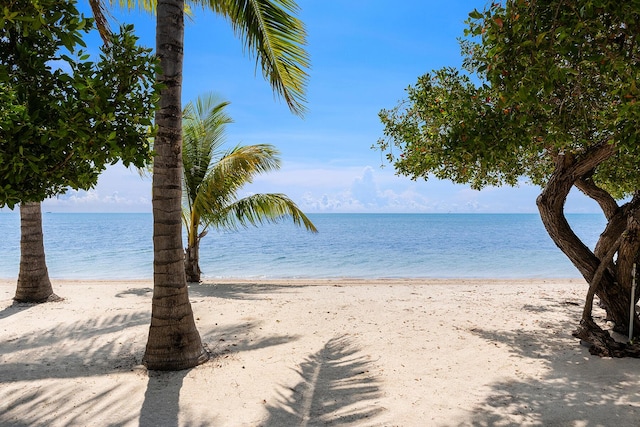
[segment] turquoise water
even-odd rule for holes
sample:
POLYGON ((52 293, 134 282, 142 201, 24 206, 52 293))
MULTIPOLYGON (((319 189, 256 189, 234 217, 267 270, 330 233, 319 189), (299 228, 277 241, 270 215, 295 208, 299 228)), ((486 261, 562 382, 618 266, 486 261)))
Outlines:
MULTIPOLYGON (((321 232, 314 235, 285 223, 222 233, 211 230, 201 243, 201 266, 205 278, 335 278, 339 277, 372 278, 416 277, 421 278, 562 278, 580 277, 578 272, 551 241, 536 214, 311 214, 311 218, 321 232)), ((45 213, 43 219, 47 263, 51 278, 84 279, 143 279, 152 277, 152 214, 79 214, 45 213)), ((17 213, 0 213, 0 278, 17 278, 19 263, 19 217, 17 213)), ((578 235, 592 248, 605 225, 605 219, 601 215, 576 214, 567 216, 578 235)))

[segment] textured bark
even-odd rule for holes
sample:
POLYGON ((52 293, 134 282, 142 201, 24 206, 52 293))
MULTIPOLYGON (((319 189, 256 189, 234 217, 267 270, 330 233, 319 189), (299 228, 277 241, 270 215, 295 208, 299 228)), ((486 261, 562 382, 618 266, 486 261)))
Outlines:
MULTIPOLYGON (((553 241, 572 262, 590 285, 580 326, 573 335, 592 345, 591 353, 618 357, 629 356, 638 357, 637 347, 617 343, 591 319, 591 307, 594 293, 599 297, 609 319, 614 322, 616 331, 628 331, 631 281, 631 265, 640 248, 640 223, 635 218, 637 198, 620 209, 608 194, 594 185, 588 178, 595 167, 614 153, 614 146, 603 142, 579 157, 558 155, 554 172, 537 201, 543 223, 553 241), (598 202, 608 220, 607 227, 601 236, 594 252, 584 245, 571 229, 564 215, 564 206, 569 192, 574 185, 598 202), (617 250, 618 260, 614 264, 612 257, 617 250)), ((640 321, 636 315, 634 319, 634 331, 639 334, 640 321)))
POLYGON ((154 225, 154 289, 152 303, 152 318, 143 362, 150 370, 179 370, 193 367, 207 360, 209 356, 204 349, 196 327, 189 298, 185 275, 181 217, 182 180, 182 129, 181 124, 182 118, 181 95, 184 33, 183 0, 159 0, 157 6, 156 52, 160 59, 159 82, 164 85, 160 99, 160 107, 156 114, 157 133, 154 146, 153 194, 152 198, 154 225))
MULTIPOLYGON (((554 242, 571 261, 587 281, 590 282, 600 262, 592 251, 581 241, 571 228, 564 214, 564 207, 568 194, 576 181, 590 172, 593 168, 613 154, 613 147, 605 142, 595 147, 591 152, 586 154, 579 160, 570 155, 561 155, 557 156, 555 169, 547 184, 538 198, 537 203, 542 221, 548 233, 554 242)), ((602 280, 607 280, 609 276, 605 275, 602 280)))
POLYGON ((606 191, 596 186, 591 177, 583 177, 575 181, 576 187, 586 195, 596 201, 601 208, 607 220, 610 221, 619 209, 618 205, 614 198, 606 191))
POLYGON ((189 244, 185 251, 185 266, 186 278, 187 282, 192 283, 199 283, 201 280, 201 270, 199 266, 199 240, 196 240, 194 245, 189 244))
POLYGON ((206 230, 201 234, 199 233, 200 221, 200 217, 196 209, 192 206, 190 217, 189 226, 187 230, 187 246, 185 249, 185 270, 188 283, 199 283, 201 279, 201 270, 199 264, 199 245, 202 237, 207 234, 206 230))
POLYGON ((579 328, 571 335, 585 342, 590 344, 589 350, 591 354, 606 357, 629 357, 640 358, 640 344, 631 344, 618 342, 614 340, 608 332, 603 330, 591 319, 581 321, 579 328))
POLYGON ((47 269, 44 249, 41 208, 40 203, 22 203, 20 207, 21 235, 20 248, 20 261, 18 281, 14 300, 18 302, 28 302, 38 303, 60 299, 53 292, 47 269))

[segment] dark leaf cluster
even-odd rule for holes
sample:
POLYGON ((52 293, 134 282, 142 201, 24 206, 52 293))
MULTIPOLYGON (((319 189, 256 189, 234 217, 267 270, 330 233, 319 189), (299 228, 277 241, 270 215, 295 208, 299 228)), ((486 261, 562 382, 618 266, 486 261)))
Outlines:
POLYGON ((152 117, 157 103, 155 82, 156 60, 149 49, 138 46, 131 26, 123 26, 110 43, 103 46, 97 60, 92 61, 82 37, 93 29, 93 20, 79 14, 72 0, 10 0, 0 13, 0 126, 0 205, 12 207, 17 203, 42 200, 48 197, 63 193, 69 188, 88 189, 94 186, 105 166, 121 160, 125 165, 145 166, 151 156, 149 140, 153 129, 152 117))
POLYGON ((628 196, 640 187, 640 150, 637 139, 640 110, 637 83, 640 76, 640 1, 592 0, 584 1, 552 0, 542 1, 510 0, 491 4, 484 10, 470 13, 465 38, 461 40, 464 70, 442 69, 422 76, 415 85, 408 88, 408 98, 392 110, 384 110, 379 114, 385 127, 385 137, 377 144, 400 173, 414 178, 434 176, 480 188, 488 185, 515 184, 519 176, 525 176, 534 184, 545 185, 558 155, 580 156, 602 143, 615 145, 614 154, 593 171, 592 180, 618 198, 628 196))

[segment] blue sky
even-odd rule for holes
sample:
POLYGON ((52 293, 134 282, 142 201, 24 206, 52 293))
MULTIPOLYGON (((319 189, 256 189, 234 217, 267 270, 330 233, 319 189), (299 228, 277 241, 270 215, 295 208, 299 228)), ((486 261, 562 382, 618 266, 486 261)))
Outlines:
MULTIPOLYGON (((445 2, 410 0, 394 2, 371 0, 298 0, 307 30, 311 65, 307 95, 308 111, 303 118, 293 115, 256 70, 254 59, 246 55, 227 22, 206 11, 196 10, 185 30, 185 66, 183 78, 183 103, 207 92, 215 92, 232 103, 227 109, 234 121, 228 129, 228 145, 266 143, 274 144, 281 151, 282 167, 280 171, 262 175, 245 192, 279 192, 287 194, 306 212, 536 212, 535 199, 540 189, 530 186, 491 188, 480 191, 438 180, 418 181, 396 176, 391 165, 381 168, 384 162, 381 153, 370 148, 383 135, 378 113, 381 109, 394 107, 405 95, 404 89, 428 71, 445 66, 461 66, 461 58, 457 38, 463 34, 464 22, 472 8, 484 8, 485 0, 450 0, 445 2)), ((151 180, 121 166, 113 166, 105 172, 94 190, 70 193, 44 202, 44 211, 73 212, 151 212, 151 180)), ((119 23, 134 23, 143 45, 155 46, 155 18, 138 11, 114 14, 119 23)), ((597 206, 580 194, 572 194, 567 205, 568 212, 598 212, 597 206)), ((88 13, 86 2, 80 0, 80 7, 88 13)))

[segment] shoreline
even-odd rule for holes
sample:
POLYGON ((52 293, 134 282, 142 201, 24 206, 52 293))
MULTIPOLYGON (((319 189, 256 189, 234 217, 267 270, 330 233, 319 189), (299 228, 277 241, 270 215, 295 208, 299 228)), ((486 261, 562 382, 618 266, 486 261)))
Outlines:
MULTIPOLYGON (((212 359, 193 369, 175 372, 148 372, 141 363, 150 324, 152 281, 53 281, 54 290, 64 301, 36 305, 12 303, 15 281, 0 280, 0 425, 72 426, 99 425, 143 426, 172 425, 260 426, 267 427, 300 425, 388 426, 581 425, 609 425, 613 418, 618 425, 634 425, 640 416, 640 380, 636 374, 637 360, 597 358, 570 335, 579 322, 587 283, 576 279, 477 280, 461 279, 344 280, 297 280, 225 281, 190 286, 189 295, 198 331, 212 359)), ((602 322, 603 311, 595 307, 594 316, 602 322)))
MULTIPOLYGON (((586 281, 581 277, 569 278, 431 278, 408 277, 392 278, 371 278, 349 277, 325 278, 250 278, 230 277, 228 278, 207 278, 199 283, 188 283, 188 287, 194 287, 208 285, 249 285, 253 284, 260 285, 272 284, 278 285, 317 286, 331 286, 335 285, 352 286, 405 285, 423 286, 440 285, 478 285, 483 284, 506 285, 549 284, 564 284, 568 285, 579 284, 587 285, 586 281)), ((153 285, 153 279, 61 279, 51 278, 52 285, 60 284, 64 286, 69 285, 94 284, 136 284, 153 285)), ((17 276, 15 279, 7 278, 0 278, 0 286, 17 285, 17 276)))

